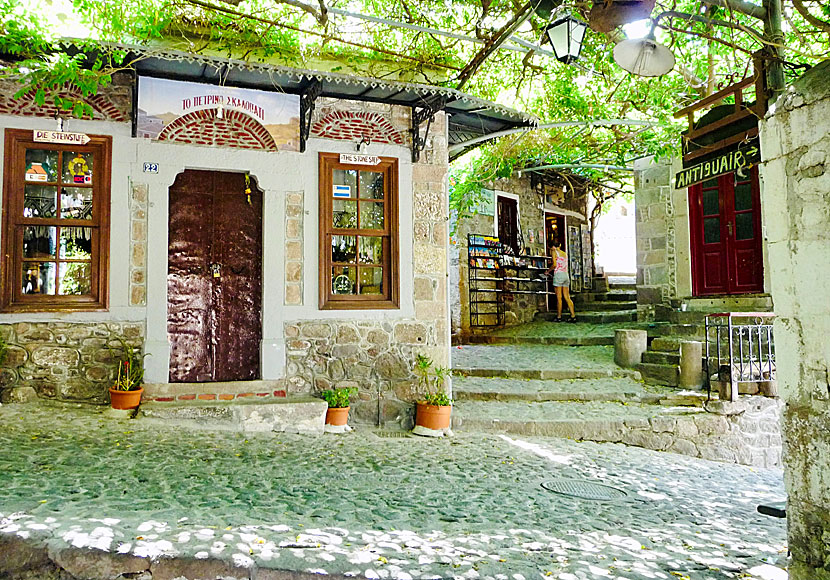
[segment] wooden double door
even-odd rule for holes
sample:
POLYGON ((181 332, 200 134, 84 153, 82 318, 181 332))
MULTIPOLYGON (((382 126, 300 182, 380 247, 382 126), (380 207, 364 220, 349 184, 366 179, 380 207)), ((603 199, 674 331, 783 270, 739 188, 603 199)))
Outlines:
POLYGON ((186 169, 169 189, 168 294, 167 330, 171 347, 169 382, 203 382, 250 380, 260 378, 262 235, 262 195, 255 183, 244 174, 186 169))
POLYGON ((689 192, 693 285, 693 293, 698 296, 708 295, 757 293, 763 291, 763 263, 758 170, 755 166, 742 176, 734 172, 714 178, 690 187, 689 192))

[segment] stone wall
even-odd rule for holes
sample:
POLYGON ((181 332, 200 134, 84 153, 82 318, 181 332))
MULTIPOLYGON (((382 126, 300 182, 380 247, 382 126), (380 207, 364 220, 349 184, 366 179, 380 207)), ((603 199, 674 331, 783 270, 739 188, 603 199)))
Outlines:
POLYGON ((807 72, 777 100, 760 127, 762 155, 762 208, 768 255, 769 280, 776 309, 775 334, 778 381, 786 407, 783 417, 785 480, 788 494, 787 517, 789 541, 792 559, 789 571, 791 580, 825 580, 830 578, 830 379, 830 366, 827 335, 830 330, 830 313, 826 290, 830 283, 830 95, 830 61, 826 61, 807 72))
MULTIPOLYGON (((544 210, 539 208, 539 197, 532 187, 530 174, 526 174, 522 177, 502 178, 486 184, 486 188, 495 191, 496 196, 501 192, 518 196, 519 218, 525 245, 535 255, 546 255, 544 235, 544 211, 567 213, 569 222, 587 223, 583 216, 580 222, 573 214, 584 216, 587 208, 587 198, 583 196, 578 198, 560 196, 558 207, 547 204, 544 210), (533 243, 529 240, 533 231, 533 243)), ((475 234, 496 235, 493 215, 474 214, 461 220, 458 224, 451 255, 454 282, 451 294, 451 302, 453 306, 453 334, 462 337, 470 335, 469 297, 469 271, 467 259, 467 234, 475 234)), ((545 311, 545 299, 541 296, 513 294, 505 304, 505 325, 515 325, 532 321, 537 311, 545 311)))
POLYGON ((122 339, 129 345, 141 348, 145 331, 140 323, 115 323, 19 322, 11 324, 0 324, 0 334, 8 345, 7 355, 0 369, 0 397, 3 402, 28 402, 38 398, 104 404, 109 400, 108 388, 114 383, 122 339))

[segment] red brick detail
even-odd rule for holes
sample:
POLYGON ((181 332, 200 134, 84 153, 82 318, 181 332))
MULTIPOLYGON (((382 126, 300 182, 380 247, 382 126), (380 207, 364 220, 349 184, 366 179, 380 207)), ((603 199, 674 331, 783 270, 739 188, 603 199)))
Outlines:
POLYGON ((256 396, 261 397, 266 397, 270 396, 270 393, 266 393, 268 392, 264 393, 256 393, 256 396))
POLYGON ((201 400, 215 400, 216 398, 216 394, 212 394, 204 393, 198 395, 198 399, 201 400))
POLYGON ((223 393, 218 395, 219 400, 233 400, 235 395, 231 394, 227 394, 223 393))
POLYGON ((335 111, 324 116, 313 125, 311 133, 313 137, 327 138, 340 140, 357 141, 366 138, 372 143, 396 144, 400 145, 404 143, 403 137, 388 119, 377 113, 365 111, 361 112, 335 111))
POLYGON ((284 390, 276 390, 273 392, 273 396, 276 397, 286 397, 287 395, 286 391, 284 390))
POLYGON ((164 128, 158 137, 158 141, 172 141, 182 143, 223 147, 276 151, 277 146, 273 138, 263 125, 252 117, 242 112, 233 110, 225 110, 222 118, 217 118, 217 108, 194 111, 178 118, 164 128))
POLYGON ((171 402, 175 400, 175 397, 157 397, 151 400, 153 400, 159 402, 171 402))
MULTIPOLYGON (((0 91, 0 114, 54 118, 59 114, 66 118, 71 117, 71 111, 59 111, 52 103, 46 103, 43 107, 37 105, 32 94, 25 95, 18 99, 13 98, 14 91, 6 91, 4 86, 4 90, 0 91)), ((86 101, 93 109, 93 119, 120 122, 130 122, 130 112, 120 108, 105 95, 99 94, 88 97, 83 97, 81 92, 76 87, 69 87, 60 93, 60 97, 86 101)))
POLYGON ((193 394, 189 394, 187 395, 180 395, 176 398, 179 400, 195 400, 197 395, 193 394))
POLYGON ((241 393, 237 395, 237 398, 251 397, 254 396, 254 393, 241 393))

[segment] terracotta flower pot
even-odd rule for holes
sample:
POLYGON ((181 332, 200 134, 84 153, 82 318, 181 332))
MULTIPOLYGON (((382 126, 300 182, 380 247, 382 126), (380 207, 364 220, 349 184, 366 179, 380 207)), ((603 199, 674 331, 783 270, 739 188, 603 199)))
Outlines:
POLYGON ((350 407, 336 408, 330 408, 327 409, 325 424, 336 426, 342 426, 347 424, 350 407))
POLYGON ((432 405, 420 402, 416 402, 416 413, 415 424, 428 429, 437 430, 446 429, 450 427, 450 421, 452 406, 450 405, 442 406, 432 405))
POLYGON ((132 409, 139 406, 143 392, 143 388, 136 390, 129 391, 117 390, 110 388, 109 391, 111 399, 111 406, 115 409, 132 409))

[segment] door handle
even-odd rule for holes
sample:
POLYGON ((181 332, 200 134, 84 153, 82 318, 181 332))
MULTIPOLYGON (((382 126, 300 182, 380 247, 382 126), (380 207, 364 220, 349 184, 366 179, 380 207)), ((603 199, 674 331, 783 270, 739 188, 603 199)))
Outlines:
POLYGON ((733 226, 731 221, 727 223, 728 235, 730 237, 732 237, 733 233, 733 226))
POLYGON ((220 278, 221 276, 221 265, 218 263, 214 263, 210 264, 210 270, 213 278, 220 278))

